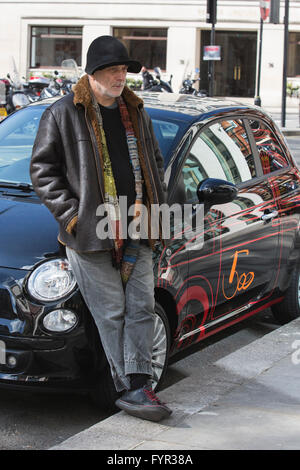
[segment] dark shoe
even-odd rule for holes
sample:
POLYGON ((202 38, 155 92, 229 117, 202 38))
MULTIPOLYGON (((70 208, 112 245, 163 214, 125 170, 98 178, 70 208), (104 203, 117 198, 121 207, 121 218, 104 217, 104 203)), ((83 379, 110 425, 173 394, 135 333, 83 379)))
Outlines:
POLYGON ((168 417, 172 412, 165 404, 161 402, 154 392, 151 387, 147 385, 141 388, 134 390, 126 391, 115 403, 118 407, 133 416, 152 421, 160 421, 160 420, 168 417))

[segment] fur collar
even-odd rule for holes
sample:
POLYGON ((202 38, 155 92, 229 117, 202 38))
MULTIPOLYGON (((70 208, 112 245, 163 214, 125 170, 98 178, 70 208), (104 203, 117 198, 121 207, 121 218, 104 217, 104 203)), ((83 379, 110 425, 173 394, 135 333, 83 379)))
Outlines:
MULTIPOLYGON (((80 104, 87 108, 91 105, 91 97, 89 84, 88 80, 88 76, 86 73, 77 83, 73 88, 74 96, 73 101, 75 105, 80 104)), ((122 96, 126 103, 128 105, 134 108, 137 108, 143 106, 143 100, 140 98, 132 91, 126 86, 125 86, 123 91, 122 96)))

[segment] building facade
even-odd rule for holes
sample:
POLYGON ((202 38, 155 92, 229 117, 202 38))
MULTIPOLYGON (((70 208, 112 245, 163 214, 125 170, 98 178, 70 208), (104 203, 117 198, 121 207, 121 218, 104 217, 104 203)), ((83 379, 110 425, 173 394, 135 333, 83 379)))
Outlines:
MULTIPOLYGON (((32 74, 40 74, 58 69, 64 59, 73 58, 84 71, 86 52, 91 41, 99 35, 108 34, 118 37, 126 44, 132 57, 139 60, 150 69, 158 65, 164 73, 164 77, 168 78, 172 75, 172 84, 174 91, 178 91, 183 79, 188 75, 200 79, 200 88, 209 89, 208 67, 209 61, 205 60, 204 47, 210 44, 211 36, 211 24, 206 22, 207 0, 63 0, 32 0, 28 1, 0 0, 1 13, 0 18, 0 50, 1 54, 0 77, 5 77, 11 68, 12 56, 21 76, 28 77, 32 74)), ((221 53, 220 60, 214 61, 214 96, 255 97, 257 86, 257 70, 260 32, 260 18, 259 1, 217 0, 217 22, 215 26, 215 44, 220 46, 221 53)), ((283 19, 285 2, 281 1, 279 24, 271 24, 266 20, 263 27, 260 93, 262 104, 280 106, 282 89, 284 30, 283 19)), ((300 1, 290 1, 288 81, 297 85, 300 73, 300 1)))

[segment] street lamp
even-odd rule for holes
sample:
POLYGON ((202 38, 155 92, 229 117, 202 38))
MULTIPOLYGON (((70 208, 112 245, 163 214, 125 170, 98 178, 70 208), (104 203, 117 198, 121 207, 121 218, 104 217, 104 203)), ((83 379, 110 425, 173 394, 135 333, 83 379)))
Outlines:
POLYGON ((283 67, 283 71, 282 94, 282 105, 281 122, 281 126, 285 128, 286 120, 286 97, 287 75, 287 70, 288 48, 288 38, 289 16, 289 0, 285 0, 285 5, 284 28, 284 48, 283 67))
POLYGON ((260 27, 259 46, 259 57, 258 66, 257 83, 256 98, 255 96, 254 104, 258 106, 261 106, 260 90, 261 70, 261 66, 262 46, 263 26, 263 20, 261 16, 260 21, 260 27))
MULTIPOLYGON (((207 10, 206 21, 207 23, 211 23, 212 27, 211 28, 210 45, 213 46, 215 43, 215 26, 217 14, 217 0, 207 0, 207 10)), ((208 68, 209 68, 208 76, 209 80, 209 96, 213 98, 214 92, 214 60, 209 60, 208 68)))
POLYGON ((263 22, 268 18, 270 11, 270 0, 261 0, 260 3, 260 29, 259 50, 258 72, 257 77, 257 85, 256 96, 254 101, 254 105, 261 106, 260 90, 261 70, 261 64, 262 48, 263 26, 263 22))

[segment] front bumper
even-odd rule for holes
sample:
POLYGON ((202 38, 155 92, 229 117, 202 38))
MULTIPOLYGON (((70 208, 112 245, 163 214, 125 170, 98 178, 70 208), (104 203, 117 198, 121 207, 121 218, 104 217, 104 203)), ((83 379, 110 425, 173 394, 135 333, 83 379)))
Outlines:
POLYGON ((103 352, 97 331, 90 314, 77 290, 71 297, 58 304, 46 305, 39 305, 31 301, 23 288, 24 279, 28 272, 16 269, 0 268, 0 388, 53 391, 73 390, 71 392, 88 391, 94 387, 103 363, 103 352), (78 325, 68 332, 52 334, 43 330, 41 318, 55 308, 67 308, 76 312, 79 319, 78 325))
POLYGON ((4 353, 0 356, 6 360, 0 362, 0 388, 9 385, 16 389, 25 388, 44 389, 48 391, 51 389, 61 391, 65 389, 85 391, 92 387, 93 383, 93 372, 94 362, 93 352, 87 349, 83 331, 79 329, 77 333, 66 339, 61 338, 55 339, 19 337, 0 336, 0 343, 3 351, 4 345, 4 353), (12 357, 13 359, 13 365, 9 364, 12 357))

